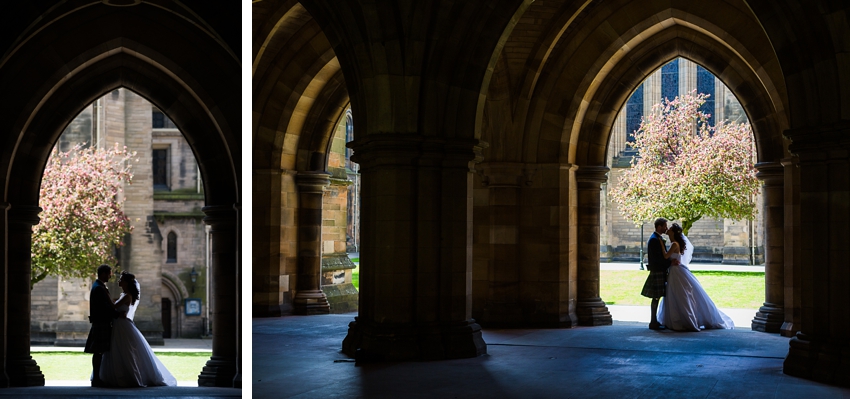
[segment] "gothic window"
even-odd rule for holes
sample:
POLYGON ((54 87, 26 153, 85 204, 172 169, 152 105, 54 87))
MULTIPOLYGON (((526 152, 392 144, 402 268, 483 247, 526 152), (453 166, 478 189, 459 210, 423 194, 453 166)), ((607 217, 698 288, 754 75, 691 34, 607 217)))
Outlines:
POLYGON ((161 111, 155 108, 152 111, 152 128, 159 129, 164 128, 173 129, 177 128, 175 124, 161 111))
POLYGON ((152 169, 154 190, 169 190, 168 161, 168 149, 152 149, 152 169))
POLYGON ((661 94, 662 98, 666 98, 672 100, 679 95, 679 75, 678 58, 666 64, 661 69, 661 94))
POLYGON ((177 263, 177 235, 173 231, 168 233, 167 238, 167 263, 177 263))
POLYGON ((631 143, 635 142, 634 133, 640 126, 643 110, 644 86, 642 83, 632 95, 627 102, 626 109, 626 138, 627 142, 631 143))
POLYGON ((698 93, 708 94, 709 96, 704 104, 700 107, 700 111, 710 115, 708 119, 708 124, 714 127, 715 121, 715 78, 713 74, 701 66, 697 65, 696 69, 697 71, 697 89, 698 93))
MULTIPOLYGON (((354 140, 354 133, 353 120, 350 107, 346 112, 345 117, 345 125, 346 143, 350 142, 354 140)), ((351 162, 350 158, 353 153, 353 150, 347 147, 345 151, 346 161, 346 166, 352 170, 356 170, 355 165, 351 162)))

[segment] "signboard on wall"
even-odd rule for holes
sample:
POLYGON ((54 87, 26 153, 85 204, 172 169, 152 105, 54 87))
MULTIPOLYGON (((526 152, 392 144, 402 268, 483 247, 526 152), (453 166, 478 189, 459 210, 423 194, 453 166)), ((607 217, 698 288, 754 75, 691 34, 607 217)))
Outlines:
POLYGON ((201 298, 185 298, 184 303, 185 315, 190 316, 197 316, 201 315, 201 298))

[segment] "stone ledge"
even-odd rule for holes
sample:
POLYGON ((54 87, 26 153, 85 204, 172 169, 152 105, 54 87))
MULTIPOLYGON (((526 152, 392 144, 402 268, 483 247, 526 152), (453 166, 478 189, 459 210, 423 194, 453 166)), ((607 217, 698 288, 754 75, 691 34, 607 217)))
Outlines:
POLYGON ((153 200, 198 200, 203 201, 205 197, 204 193, 188 193, 174 192, 154 191, 153 196, 153 200))
POLYGON ((351 260, 346 253, 335 253, 335 254, 322 255, 321 265, 321 269, 323 272, 328 271, 340 270, 349 269, 353 269, 357 267, 351 260))

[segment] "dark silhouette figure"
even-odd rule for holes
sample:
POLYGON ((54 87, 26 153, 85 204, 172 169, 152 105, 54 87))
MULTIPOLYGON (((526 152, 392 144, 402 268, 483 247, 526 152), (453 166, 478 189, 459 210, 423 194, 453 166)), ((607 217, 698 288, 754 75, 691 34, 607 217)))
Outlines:
POLYGON ((93 372, 91 386, 96 387, 106 386, 99 377, 100 368, 104 352, 109 352, 112 332, 112 321, 121 314, 113 308, 113 302, 109 294, 106 284, 112 276, 112 271, 110 266, 104 264, 98 267, 97 272, 98 278, 93 285, 90 295, 90 314, 89 319, 92 325, 85 347, 85 352, 93 354, 92 360, 93 372))

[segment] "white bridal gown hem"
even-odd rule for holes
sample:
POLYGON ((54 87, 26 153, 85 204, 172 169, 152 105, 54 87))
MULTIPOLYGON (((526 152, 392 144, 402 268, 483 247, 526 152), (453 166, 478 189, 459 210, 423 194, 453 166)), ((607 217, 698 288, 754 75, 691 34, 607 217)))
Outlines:
MULTIPOLYGON (((669 268, 666 294, 659 307, 657 318, 660 323, 673 330, 680 331, 698 331, 702 328, 711 329, 734 329, 734 323, 731 318, 719 310, 686 265, 676 265, 669 268)), ((671 259, 679 259, 678 253, 671 254, 671 259)))
MULTIPOLYGON (((111 386, 122 387, 170 386, 177 386, 176 379, 165 367, 155 355, 147 342, 131 320, 127 318, 114 319, 110 350, 104 354, 99 374, 102 381, 111 386)), ((132 317, 136 307, 124 307, 118 311, 128 311, 128 316, 132 317)))

